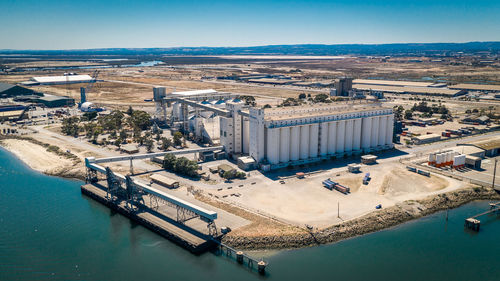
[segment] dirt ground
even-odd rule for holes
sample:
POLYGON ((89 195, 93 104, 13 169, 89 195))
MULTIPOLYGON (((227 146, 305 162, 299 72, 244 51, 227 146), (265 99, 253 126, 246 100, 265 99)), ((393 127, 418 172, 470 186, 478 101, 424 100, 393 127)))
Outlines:
POLYGON ((255 212, 298 226, 310 225, 321 228, 337 223, 355 218, 372 211, 376 205, 382 204, 385 208, 406 200, 422 198, 432 194, 453 190, 463 187, 463 183, 455 180, 434 175, 427 177, 406 171, 405 166, 396 161, 369 166, 362 165, 362 173, 354 174, 344 172, 345 168, 329 170, 309 176, 304 179, 290 178, 285 180, 285 184, 280 184, 276 181, 259 178, 259 183, 237 190, 242 196, 225 198, 229 202, 233 202, 255 212), (331 191, 323 187, 321 182, 327 178, 351 188, 351 194, 345 195, 337 191, 331 191), (362 184, 362 179, 368 171, 372 179, 367 186, 362 184))

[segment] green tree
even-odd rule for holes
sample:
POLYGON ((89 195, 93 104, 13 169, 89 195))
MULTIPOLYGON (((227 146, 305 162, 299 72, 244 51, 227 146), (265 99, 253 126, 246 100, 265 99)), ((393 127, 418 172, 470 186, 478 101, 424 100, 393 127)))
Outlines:
POLYGON ((405 119, 412 119, 413 117, 413 111, 409 110, 406 110, 404 116, 405 119))
POLYGON ((93 111, 94 112, 85 112, 82 116, 81 120, 84 121, 90 121, 94 120, 97 116, 97 112, 93 111))
POLYGON ((322 94, 319 94, 315 96, 313 101, 316 103, 324 103, 331 102, 331 100, 329 100, 329 96, 326 94, 320 93, 322 94))
POLYGON ((152 124, 150 115, 146 112, 138 110, 134 110, 131 117, 131 121, 133 125, 138 127, 142 130, 146 130, 150 128, 152 124))
POLYGON ((165 151, 169 149, 168 148, 172 145, 172 143, 171 139, 167 138, 165 138, 165 137, 161 139, 161 150, 165 151))
POLYGON ((299 93, 298 99, 306 99, 306 94, 305 93, 301 93, 300 95, 299 93))
POLYGON ((167 170, 173 171, 175 166, 176 161, 176 157, 173 155, 168 153, 164 155, 163 168, 167 170))
POLYGON ((126 140, 127 138, 127 132, 125 130, 121 130, 119 134, 119 138, 123 140, 126 140))
POLYGON ((179 146, 182 145, 182 140, 183 136, 182 133, 178 132, 175 132, 173 136, 173 142, 175 146, 179 146))
POLYGON ((145 140, 145 143, 146 149, 148 153, 152 152, 152 148, 153 150, 154 143, 152 139, 149 138, 145 140))
POLYGON ((262 107, 263 109, 270 108, 271 108, 271 105, 267 104, 262 107))
POLYGON ((80 119, 77 117, 76 116, 72 117, 64 118, 62 122, 61 132, 66 135, 74 136, 77 137, 80 129, 79 124, 80 119))

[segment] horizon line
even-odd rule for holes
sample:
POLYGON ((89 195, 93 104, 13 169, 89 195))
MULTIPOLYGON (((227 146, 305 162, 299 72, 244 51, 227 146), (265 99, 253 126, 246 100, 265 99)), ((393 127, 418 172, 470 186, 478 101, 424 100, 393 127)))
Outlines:
POLYGON ((0 52, 5 51, 77 51, 100 50, 125 49, 133 50, 142 49, 167 49, 190 48, 251 48, 262 47, 285 46, 345 46, 354 45, 367 46, 371 45, 375 46, 388 45, 395 45, 430 44, 459 44, 482 43, 500 43, 500 41, 466 41, 462 42, 406 42, 378 43, 341 43, 329 44, 321 43, 281 44, 247 45, 249 46, 202 46, 204 45, 196 46, 183 46, 161 47, 99 47, 93 48, 71 49, 0 49, 0 52))

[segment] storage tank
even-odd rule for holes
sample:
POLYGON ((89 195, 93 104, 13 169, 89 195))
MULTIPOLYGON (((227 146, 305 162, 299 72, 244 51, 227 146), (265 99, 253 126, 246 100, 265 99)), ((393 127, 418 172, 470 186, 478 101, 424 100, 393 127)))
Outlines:
POLYGON ((181 106, 182 104, 178 102, 177 102, 173 104, 173 114, 174 120, 182 120, 182 113, 181 106))
POLYGON ((280 162, 284 163, 289 162, 290 158, 290 128, 288 127, 284 127, 280 129, 280 158, 280 162))
POLYGON ((446 165, 452 165, 453 161, 453 152, 447 152, 446 165))
POLYGON ((371 143, 371 147, 377 147, 379 144, 378 145, 379 128, 380 120, 379 116, 374 116, 376 117, 372 117, 372 130, 371 143))
POLYGON ((242 137, 242 151, 244 154, 248 154, 249 152, 249 142, 250 136, 249 121, 248 119, 243 121, 243 125, 242 132, 243 136, 242 137))
POLYGON ((294 126, 290 128, 290 159, 291 161, 295 161, 299 159, 300 143, 300 126, 294 126))
POLYGON ((440 167, 443 161, 443 155, 444 154, 440 153, 436 155, 436 167, 440 167))
POLYGON ((346 128, 345 129, 345 136, 344 140, 345 142, 344 146, 344 150, 349 152, 352 151, 353 140, 354 130, 354 120, 350 119, 351 120, 346 120, 345 123, 346 128))
POLYGON ((386 142, 387 124, 387 116, 382 116, 380 117, 379 128, 379 132, 378 145, 384 146, 386 142))
POLYGON ((300 159, 307 159, 309 156, 309 129, 310 125, 303 125, 301 126, 300 127, 300 159))
POLYGON ((279 146, 279 139, 280 129, 272 128, 273 129, 268 128, 268 132, 267 137, 268 138, 267 145, 267 158, 270 164, 278 164, 279 162, 279 151, 280 153, 279 146))
POLYGON ((354 126, 353 145, 353 150, 357 151, 360 150, 361 146, 361 135, 362 123, 362 119, 360 118, 354 120, 354 126))
POLYGON ((389 145, 393 143, 394 122, 394 115, 392 114, 388 116, 387 121, 387 127, 386 136, 385 145, 389 145))
POLYGON ((367 117, 362 119, 362 129, 361 133, 362 141, 361 146, 363 149, 367 149, 370 148, 371 142, 371 133, 372 135, 371 129, 372 125, 372 121, 371 117, 367 117))
POLYGON ((320 149, 320 155, 323 156, 327 155, 328 153, 328 138, 329 134, 328 130, 329 124, 326 122, 322 122, 324 123, 320 123, 320 134, 319 132, 320 137, 320 141, 319 145, 320 149))
POLYGON ((337 128, 336 149, 336 153, 340 153, 344 152, 345 137, 345 133, 346 121, 344 120, 340 120, 342 121, 338 121, 337 128))
POLYGON ((430 155, 429 153, 428 161, 428 165, 435 165, 436 161, 436 155, 435 153, 431 153, 430 155))
POLYGON ((313 158, 318 156, 318 146, 319 128, 319 124, 317 123, 315 123, 310 125, 310 129, 309 136, 310 134, 309 145, 309 157, 313 158))
POLYGON ((329 131, 328 140, 328 154, 331 155, 336 153, 336 148, 337 122, 328 122, 329 126, 328 133, 329 131))
POLYGON ((459 154, 458 156, 454 156, 453 161, 453 167, 459 167, 461 158, 459 154))

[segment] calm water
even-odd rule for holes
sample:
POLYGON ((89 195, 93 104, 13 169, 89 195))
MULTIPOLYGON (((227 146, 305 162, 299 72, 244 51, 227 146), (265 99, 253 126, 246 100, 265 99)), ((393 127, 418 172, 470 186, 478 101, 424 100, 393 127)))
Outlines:
POLYGON ((280 252, 267 258, 270 263, 268 276, 262 277, 227 259, 208 253, 201 256, 195 256, 140 226, 135 225, 97 203, 80 195, 79 182, 45 176, 31 170, 0 147, 0 270, 0 280, 260 280, 473 280, 500 280, 500 220, 493 217, 486 219, 479 234, 463 231, 463 218, 487 207, 487 202, 476 202, 450 212, 448 224, 444 220, 445 214, 441 213, 388 230, 348 240, 332 245, 280 252))

